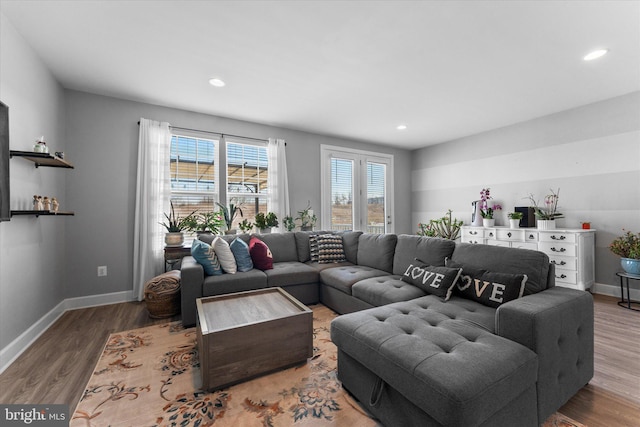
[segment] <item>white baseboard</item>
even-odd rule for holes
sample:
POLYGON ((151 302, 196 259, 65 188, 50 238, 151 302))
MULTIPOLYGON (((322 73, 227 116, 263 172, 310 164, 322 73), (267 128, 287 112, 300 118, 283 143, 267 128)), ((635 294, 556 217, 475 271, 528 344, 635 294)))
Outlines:
MULTIPOLYGON (((621 292, 620 285, 613 285, 609 284, 595 283, 590 292, 600 294, 621 298, 621 292)), ((631 300, 640 301, 640 288, 637 282, 633 284, 634 280, 630 280, 629 285, 630 283, 629 290, 631 300)), ((626 298, 626 285, 625 287, 625 300, 626 298)))
POLYGON ((7 368, 65 312, 69 310, 133 301, 133 291, 122 291, 113 293, 72 298, 63 300, 4 348, 0 350, 0 373, 4 372, 7 368))

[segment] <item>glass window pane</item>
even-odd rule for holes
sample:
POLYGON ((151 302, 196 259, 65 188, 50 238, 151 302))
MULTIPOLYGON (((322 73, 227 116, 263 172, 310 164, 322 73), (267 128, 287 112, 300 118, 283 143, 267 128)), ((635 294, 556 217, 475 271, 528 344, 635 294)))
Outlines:
POLYGON ((229 142, 227 144, 227 187, 229 193, 254 193, 267 194, 268 190, 267 180, 268 170, 268 164, 267 151, 266 147, 229 142))
POLYGON ((254 223, 255 221, 255 214, 258 212, 267 213, 267 199, 263 196, 258 195, 254 196, 235 196, 230 199, 230 203, 232 203, 240 208, 243 216, 237 215, 233 222, 233 228, 239 229, 238 224, 245 219, 249 222, 254 223))
POLYGON ((332 158, 331 161, 331 230, 353 230, 353 173, 354 165, 352 160, 332 158))
MULTIPOLYGON (((217 211, 219 207, 215 204, 214 195, 210 195, 190 193, 179 193, 173 192, 171 198, 174 208, 176 216, 180 218, 184 218, 193 213, 200 214, 217 211)), ((184 232, 186 241, 189 241, 195 238, 195 232, 190 232, 186 230, 184 232)))
POLYGON ((215 141, 174 135, 171 141, 170 159, 171 181, 171 187, 172 191, 192 191, 215 192, 215 141))
POLYGON ((385 187, 386 165, 377 163, 367 162, 367 232, 372 233, 385 233, 386 229, 386 211, 385 213, 386 200, 385 187))

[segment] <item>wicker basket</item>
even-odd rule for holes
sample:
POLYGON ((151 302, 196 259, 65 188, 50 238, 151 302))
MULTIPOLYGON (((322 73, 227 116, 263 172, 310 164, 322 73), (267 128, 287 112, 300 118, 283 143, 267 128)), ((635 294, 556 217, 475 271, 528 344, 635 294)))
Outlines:
POLYGON ((180 270, 173 270, 160 275, 150 280, 146 283, 144 292, 146 305, 150 317, 155 318, 165 318, 174 316, 180 313, 180 270))

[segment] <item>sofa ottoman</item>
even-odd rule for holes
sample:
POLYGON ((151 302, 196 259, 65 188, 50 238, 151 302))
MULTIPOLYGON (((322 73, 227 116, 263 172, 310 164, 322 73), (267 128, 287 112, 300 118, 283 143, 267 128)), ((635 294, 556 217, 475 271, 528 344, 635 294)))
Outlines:
POLYGON ((399 425, 408 421, 415 426, 418 419, 421 425, 473 426, 488 425, 508 425, 508 420, 518 419, 518 425, 538 426, 536 394, 535 386, 538 366, 537 355, 524 346, 491 333, 493 316, 488 311, 473 323, 460 317, 462 311, 447 313, 455 305, 450 303, 437 305, 428 296, 416 300, 392 304, 338 317, 331 323, 331 338, 339 349, 338 364, 339 380, 366 408, 386 425, 399 425))

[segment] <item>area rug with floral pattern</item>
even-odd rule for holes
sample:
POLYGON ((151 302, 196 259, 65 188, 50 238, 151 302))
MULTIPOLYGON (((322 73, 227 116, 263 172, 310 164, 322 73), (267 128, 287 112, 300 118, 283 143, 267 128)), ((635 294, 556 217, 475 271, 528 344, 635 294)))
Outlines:
MULTIPOLYGON (((179 322, 168 323, 112 334, 109 339, 70 422, 70 426, 256 426, 345 426, 354 427, 378 425, 341 386, 336 377, 336 348, 330 340, 329 325, 336 314, 322 305, 311 306, 313 313, 313 356, 305 364, 267 375, 214 392, 202 392, 195 328, 184 329, 179 322)), ((557 413, 545 422, 545 427, 585 427, 557 413)))

